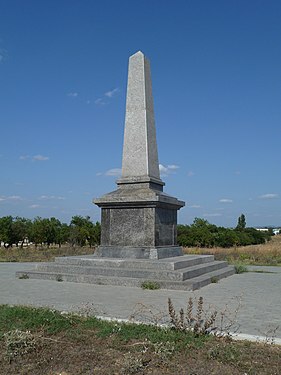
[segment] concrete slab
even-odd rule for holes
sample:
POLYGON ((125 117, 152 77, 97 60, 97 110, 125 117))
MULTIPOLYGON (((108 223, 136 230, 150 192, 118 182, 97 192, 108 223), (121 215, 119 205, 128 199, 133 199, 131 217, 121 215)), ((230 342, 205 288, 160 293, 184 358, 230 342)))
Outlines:
POLYGON ((150 320, 155 322, 167 316, 167 300, 169 296, 172 300, 176 309, 186 306, 186 302, 190 296, 198 297, 203 296, 205 305, 220 312, 226 311, 226 317, 235 322, 231 329, 247 335, 276 337, 281 339, 281 267, 251 267, 251 270, 269 271, 272 273, 262 273, 250 272, 230 277, 209 285, 198 291, 162 290, 143 290, 139 288, 71 283, 29 279, 23 280, 15 278, 15 271, 27 270, 34 267, 34 263, 0 263, 0 304, 43 306, 54 308, 63 311, 81 311, 91 310, 96 316, 125 319, 130 319, 133 315, 136 320, 146 321, 150 320))

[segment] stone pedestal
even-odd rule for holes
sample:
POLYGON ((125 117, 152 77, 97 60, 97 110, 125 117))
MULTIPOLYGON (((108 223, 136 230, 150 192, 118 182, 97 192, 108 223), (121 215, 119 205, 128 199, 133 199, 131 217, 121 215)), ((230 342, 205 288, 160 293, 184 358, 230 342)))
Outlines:
POLYGON ((95 202, 101 209, 101 226, 102 230, 101 239, 101 244, 95 253, 98 256, 159 259, 165 257, 182 255, 182 251, 177 245, 177 210, 182 207, 184 203, 162 192, 163 186, 159 184, 142 182, 138 183, 125 184, 121 182, 118 189, 115 191, 95 200, 95 202))

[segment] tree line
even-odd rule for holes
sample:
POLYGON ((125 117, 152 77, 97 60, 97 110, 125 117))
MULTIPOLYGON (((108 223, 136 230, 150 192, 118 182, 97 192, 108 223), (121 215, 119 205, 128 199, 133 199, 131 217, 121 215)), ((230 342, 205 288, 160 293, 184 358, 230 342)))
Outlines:
MULTIPOLYGON (((99 222, 93 223, 88 216, 84 217, 80 216, 73 216, 69 225, 53 217, 49 218, 45 218, 37 217, 33 220, 20 217, 5 216, 0 219, 0 246, 10 247, 14 245, 23 247, 26 240, 36 245, 48 245, 46 246, 67 244, 71 246, 95 246, 100 243, 101 227, 99 222)), ((218 226, 211 224, 206 220, 196 217, 192 225, 177 225, 178 234, 177 238, 179 246, 190 247, 222 247, 226 248, 234 246, 244 246, 254 244, 261 244, 271 239, 272 231, 265 232, 261 232, 253 228, 246 227, 246 223, 245 216, 242 214, 238 219, 237 226, 233 229, 218 226)))
POLYGON ((178 245, 186 247, 220 247, 227 248, 235 246, 245 246, 255 244, 262 244, 270 240, 273 233, 271 229, 267 232, 262 232, 250 227, 246 227, 245 215, 243 213, 238 219, 237 225, 234 229, 221 227, 211 224, 206 220, 196 217, 192 225, 178 225, 178 245))
POLYGON ((5 216, 5 217, 0 218, 0 244, 7 248, 14 245, 23 247, 26 242, 35 244, 35 246, 42 245, 58 245, 59 247, 63 244, 67 243, 71 246, 94 246, 100 243, 100 223, 96 222, 95 224, 91 221, 89 216, 84 217, 80 216, 73 216, 69 225, 65 223, 62 223, 57 219, 53 217, 49 218, 45 218, 37 217, 33 220, 20 217, 5 216))

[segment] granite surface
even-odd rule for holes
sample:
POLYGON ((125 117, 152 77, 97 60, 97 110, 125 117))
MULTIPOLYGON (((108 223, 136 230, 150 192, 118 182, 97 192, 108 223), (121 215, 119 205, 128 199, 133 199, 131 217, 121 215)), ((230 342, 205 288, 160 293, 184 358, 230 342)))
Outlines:
POLYGON ((122 169, 122 178, 134 177, 138 176, 142 177, 149 176, 160 180, 158 156, 154 115, 151 78, 149 61, 145 57, 140 51, 129 58, 129 65, 127 89, 126 112, 123 150, 122 169))

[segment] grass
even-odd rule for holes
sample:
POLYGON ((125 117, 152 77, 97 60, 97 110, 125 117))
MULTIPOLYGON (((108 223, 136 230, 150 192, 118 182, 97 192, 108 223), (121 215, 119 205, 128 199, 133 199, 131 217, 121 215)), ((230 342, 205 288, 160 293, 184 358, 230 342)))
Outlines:
POLYGON ((31 375, 44 374, 63 375, 86 374, 185 374, 245 374, 279 374, 281 370, 281 352, 279 347, 273 345, 244 342, 234 342, 228 339, 217 338, 210 335, 201 335, 196 337, 190 332, 182 332, 175 329, 165 329, 153 326, 129 324, 101 321, 93 317, 86 317, 62 314, 56 311, 41 308, 15 307, 0 305, 0 352, 1 374, 26 374, 31 375))
MULTIPOLYGON (((240 247, 224 248, 185 248, 183 252, 190 254, 210 254, 214 255, 216 260, 225 260, 234 265, 256 265, 281 266, 281 235, 273 236, 271 241, 261 245, 253 245, 240 247)), ((62 256, 82 255, 93 254, 95 248, 83 247, 83 248, 63 246, 62 247, 44 248, 29 246, 31 247, 21 249, 15 247, 7 249, 0 247, 0 262, 36 262, 53 261, 55 257, 62 256)))
POLYGON ((244 273, 249 271, 248 270, 246 266, 240 264, 236 264, 235 267, 235 273, 238 274, 244 273))
POLYGON ((151 290, 155 290, 160 289, 160 284, 154 281, 145 281, 141 284, 141 288, 144 289, 151 290))
POLYGON ((19 248, 15 247, 9 248, 0 247, 0 262, 41 262, 54 261, 56 257, 62 256, 83 255, 94 254, 94 248, 84 247, 81 248, 77 247, 62 246, 61 248, 57 247, 49 247, 51 248, 44 247, 40 247, 30 246, 29 247, 19 248))
POLYGON ((216 260, 227 260, 230 264, 239 265, 245 265, 243 266, 252 265, 277 266, 281 266, 281 235, 277 235, 271 238, 273 239, 265 244, 257 245, 252 245, 239 247, 225 248, 185 248, 184 252, 188 254, 209 254, 214 255, 216 260))

